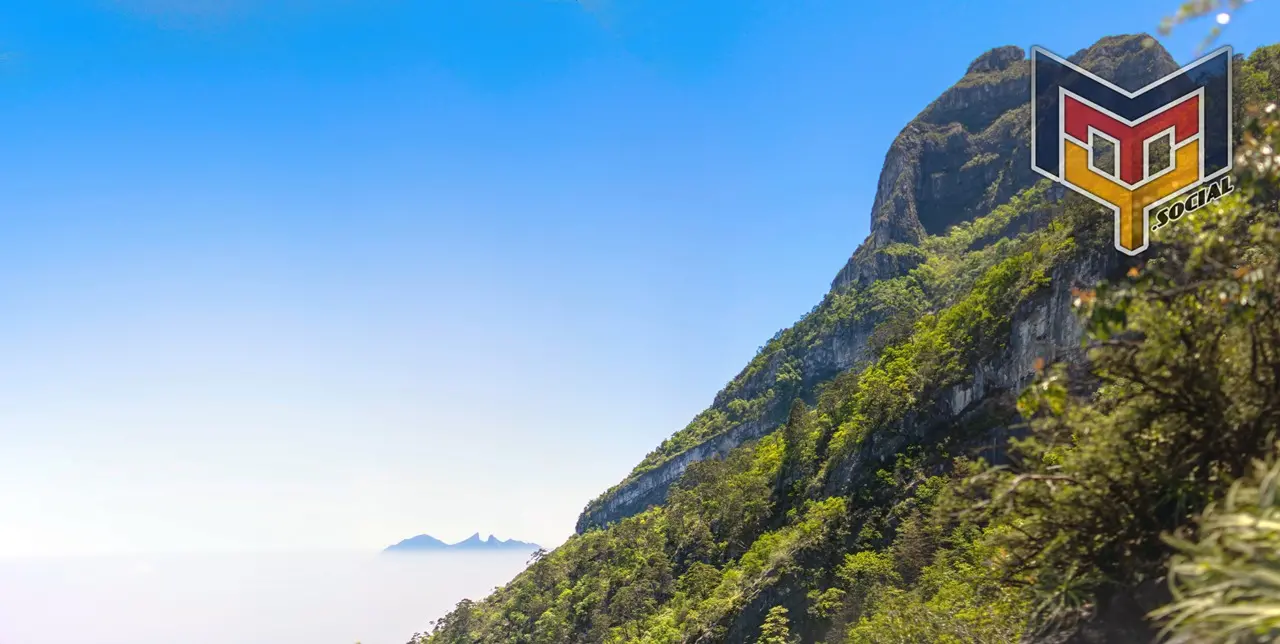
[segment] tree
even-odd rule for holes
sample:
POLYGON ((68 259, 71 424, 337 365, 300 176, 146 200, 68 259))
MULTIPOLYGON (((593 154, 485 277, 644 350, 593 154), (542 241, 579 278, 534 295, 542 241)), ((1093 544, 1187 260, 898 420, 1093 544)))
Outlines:
POLYGON ((1256 461, 1251 476, 1236 483, 1220 505, 1212 505, 1200 516, 1197 538, 1170 537, 1169 541, 1180 552, 1171 560, 1170 583, 1175 600, 1154 614, 1156 618, 1169 620, 1163 633, 1179 636, 1190 641, 1236 643, 1256 641, 1258 635, 1274 641, 1280 634, 1280 578, 1276 570, 1280 555, 1280 461, 1277 452, 1266 461, 1256 461))
POLYGON ((799 638, 791 635, 787 616, 788 610, 781 606, 775 606, 769 610, 761 629, 761 634, 756 644, 795 644, 799 643, 799 638))
POLYGON ((812 457, 811 451, 812 443, 810 439, 811 426, 807 407, 801 399, 797 398, 792 404, 788 419, 782 428, 783 456, 776 486, 780 500, 785 500, 794 490, 797 483, 809 475, 809 463, 812 457))
MULTIPOLYGON (((459 602, 454 610, 434 623, 429 637, 434 641, 469 641, 475 624, 475 603, 468 599, 464 599, 459 602)), ((422 635, 415 635, 410 644, 427 639, 422 635)))

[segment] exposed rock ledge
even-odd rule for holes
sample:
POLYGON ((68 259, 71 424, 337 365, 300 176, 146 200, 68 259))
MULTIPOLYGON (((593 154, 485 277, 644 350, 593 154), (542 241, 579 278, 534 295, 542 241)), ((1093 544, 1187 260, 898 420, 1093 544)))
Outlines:
POLYGON ((690 464, 711 458, 721 458, 743 443, 764 436, 775 428, 776 424, 762 419, 743 423, 707 441, 681 453, 657 467, 639 476, 635 481, 620 489, 597 510, 580 516, 576 529, 579 534, 592 527, 606 525, 616 520, 642 512, 651 505, 662 504, 670 487, 681 476, 690 464))
MULTIPOLYGON (((578 534, 590 528, 608 524, 643 511, 648 507, 665 501, 668 489, 684 472, 690 464, 709 458, 719 458, 745 442, 759 438, 773 431, 792 404, 792 398, 778 397, 773 400, 758 419, 745 421, 675 456, 616 489, 598 507, 590 507, 580 515, 576 527, 578 534)), ((834 331, 821 338, 800 357, 799 368, 806 383, 822 382, 841 372, 863 363, 868 359, 868 341, 879 320, 869 317, 858 322, 837 325, 834 331)), ((778 367, 784 357, 780 355, 768 367, 743 383, 741 393, 750 398, 764 393, 775 379, 778 367)), ((718 397, 715 406, 724 406, 732 399, 718 397)))

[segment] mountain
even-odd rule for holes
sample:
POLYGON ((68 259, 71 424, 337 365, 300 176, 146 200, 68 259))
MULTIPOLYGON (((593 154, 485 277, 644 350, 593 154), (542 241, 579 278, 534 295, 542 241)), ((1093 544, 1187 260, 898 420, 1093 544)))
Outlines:
POLYGON ((449 547, 459 550, 518 550, 532 552, 539 549, 539 545, 513 540, 498 540, 492 534, 483 540, 477 532, 464 541, 454 544, 449 547))
MULTIPOLYGON (((1170 600, 1169 563, 1181 565, 1183 628, 1219 628, 1221 589, 1254 576, 1214 577, 1239 562, 1280 560, 1280 530, 1267 549, 1205 533, 1199 546, 1176 546, 1164 536, 1193 526, 1257 526, 1239 521, 1203 522, 1232 481, 1252 486, 1228 499, 1226 511, 1269 513, 1273 478, 1247 479, 1253 459, 1280 460, 1271 443, 1280 433, 1280 267, 1280 119, 1263 128, 1238 120, 1240 194, 1161 233, 1146 256, 1131 259, 1113 250, 1113 214, 1030 174, 1028 62, 1020 47, 998 47, 976 58, 957 82, 907 124, 887 152, 872 210, 870 233, 839 270, 826 297, 793 326, 777 333, 701 413, 583 510, 574 536, 482 601, 462 603, 415 643, 628 642, 708 644, 715 642, 1018 642, 1025 644, 1152 641, 1156 633, 1144 616, 1170 600)), ((1106 37, 1070 59, 1127 90, 1137 89, 1178 68, 1168 53, 1146 34, 1106 37)), ((1273 118, 1280 110, 1253 110, 1280 98, 1280 45, 1235 60, 1236 105, 1252 118, 1273 118)))
POLYGON ((386 548, 384 552, 413 551, 428 551, 448 549, 450 546, 442 541, 426 534, 422 534, 402 541, 386 548))
MULTIPOLYGON (((857 308, 876 282, 885 285, 926 263, 929 254, 921 241, 939 238, 957 223, 969 222, 1027 192, 1039 179, 1030 165, 1029 62, 1021 48, 1006 45, 975 58, 961 79, 921 112, 898 135, 886 155, 872 209, 870 234, 838 273, 826 298, 795 326, 778 334, 715 398, 710 408, 648 455, 627 478, 590 503, 577 521, 577 532, 623 519, 665 499, 668 488, 691 463, 723 455, 745 442, 765 435, 784 422, 793 399, 811 397, 818 385, 872 360, 900 322, 910 318, 913 307, 928 309, 932 303, 888 300, 857 308)), ((1106 38, 1069 58, 1127 89, 1136 89, 1179 68, 1163 47, 1142 47, 1143 36, 1106 38)), ((1009 368, 996 368, 1003 386, 1018 387, 1030 377, 1036 354, 1068 347, 1067 337, 1079 329, 1061 329, 1058 337, 1021 336, 1033 342, 1018 345, 1009 368)), ((1052 209, 1041 204, 1016 206, 1015 216, 970 241, 968 251, 1043 225, 1052 209)), ((1072 325, 1066 306, 1069 288, 1043 301, 1039 313, 1024 312, 1020 324, 1072 325)), ((1056 283, 1097 280, 1100 267, 1088 262, 1064 269, 1056 283)), ((1035 191, 1034 200, 1057 201, 1063 192, 1055 186, 1035 191)))
POLYGON ((464 540, 454 544, 447 544, 440 540, 425 534, 406 539, 385 549, 384 552, 392 553, 399 552, 462 551, 514 551, 533 552, 541 549, 538 545, 515 540, 500 540, 492 535, 484 539, 477 533, 464 540))

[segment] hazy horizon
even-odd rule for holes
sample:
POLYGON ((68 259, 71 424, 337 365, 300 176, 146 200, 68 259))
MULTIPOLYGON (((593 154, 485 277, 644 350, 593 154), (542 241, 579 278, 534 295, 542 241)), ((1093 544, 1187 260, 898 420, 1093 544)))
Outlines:
MULTIPOLYGON (((411 533, 379 545, 366 547, 346 546, 305 546, 301 547, 289 545, 246 547, 203 547, 186 544, 171 544, 161 547, 122 549, 110 552, 38 553, 0 553, 0 562, 18 562, 30 560, 105 560, 135 557, 233 556, 278 555, 370 555, 381 554, 387 547, 424 534, 438 539, 447 545, 456 545, 475 535, 485 539, 491 536, 502 541, 521 541, 549 550, 559 546, 564 540, 551 544, 546 544, 518 536, 473 530, 465 535, 445 537, 428 531, 411 533)), ((482 554, 495 551, 465 551, 455 551, 461 554, 471 552, 482 554)), ((401 554, 414 554, 416 551, 406 551, 401 554)))
POLYGON ((180 641, 193 644, 405 644, 413 633, 427 631, 430 622, 446 614, 461 598, 480 599, 524 568, 527 553, 460 552, 456 553, 405 553, 329 552, 142 556, 112 555, 0 559, 0 642, 18 644, 79 644, 87 639, 95 644, 136 644, 140 642, 180 641))

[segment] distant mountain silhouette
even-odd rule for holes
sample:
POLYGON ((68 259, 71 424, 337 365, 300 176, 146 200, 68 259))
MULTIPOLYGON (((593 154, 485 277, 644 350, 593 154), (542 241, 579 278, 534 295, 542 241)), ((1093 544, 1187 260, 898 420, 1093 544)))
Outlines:
POLYGON ((436 538, 425 534, 406 539, 394 545, 387 547, 383 552, 419 552, 442 551, 516 551, 533 552, 541 548, 536 544, 513 540, 501 540, 491 535, 483 540, 477 533, 464 540, 454 544, 447 544, 436 538))

